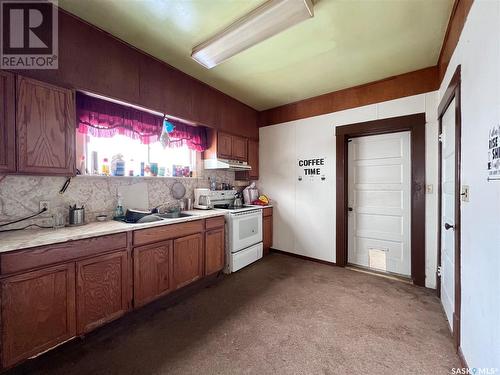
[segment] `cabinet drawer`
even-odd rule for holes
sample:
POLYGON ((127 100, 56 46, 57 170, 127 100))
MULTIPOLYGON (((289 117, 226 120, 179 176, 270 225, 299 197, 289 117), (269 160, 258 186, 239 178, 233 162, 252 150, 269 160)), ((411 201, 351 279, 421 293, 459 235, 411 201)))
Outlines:
POLYGON ((273 212, 273 208, 271 207, 266 207, 268 208, 263 208, 263 217, 272 216, 273 212))
POLYGON ((206 219, 206 230, 209 230, 215 228, 223 227, 225 225, 225 221, 224 216, 219 216, 221 217, 217 217, 206 219))
POLYGON ((184 223, 174 224, 134 231, 134 237, 133 239, 134 245, 140 245, 152 243, 166 240, 180 237, 201 232, 204 230, 204 220, 198 220, 184 223))
POLYGON ((2 275, 13 273, 36 268, 56 263, 64 262, 79 258, 97 254, 118 249, 126 248, 126 233, 120 233, 111 235, 95 237, 76 241, 71 241, 18 251, 5 253, 0 255, 0 269, 2 275))

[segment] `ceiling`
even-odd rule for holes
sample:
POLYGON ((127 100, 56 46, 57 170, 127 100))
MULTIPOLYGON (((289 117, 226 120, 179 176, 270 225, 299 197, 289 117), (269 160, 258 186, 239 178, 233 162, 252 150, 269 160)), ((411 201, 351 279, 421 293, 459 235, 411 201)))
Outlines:
POLYGON ((260 0, 59 0, 59 6, 121 39, 243 102, 258 110, 262 110, 303 99, 435 65, 437 61, 454 0, 316 0, 314 18, 305 21, 235 56, 209 71, 190 58, 191 49, 262 3, 260 0))

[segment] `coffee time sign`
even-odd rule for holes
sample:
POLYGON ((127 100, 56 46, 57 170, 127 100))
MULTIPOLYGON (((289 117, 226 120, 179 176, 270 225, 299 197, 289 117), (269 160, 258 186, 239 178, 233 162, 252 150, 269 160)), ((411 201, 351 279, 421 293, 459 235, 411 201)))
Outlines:
POLYGON ((298 180, 300 181, 307 180, 311 181, 318 180, 324 181, 326 178, 326 157, 318 157, 316 158, 298 159, 297 163, 298 173, 298 180))

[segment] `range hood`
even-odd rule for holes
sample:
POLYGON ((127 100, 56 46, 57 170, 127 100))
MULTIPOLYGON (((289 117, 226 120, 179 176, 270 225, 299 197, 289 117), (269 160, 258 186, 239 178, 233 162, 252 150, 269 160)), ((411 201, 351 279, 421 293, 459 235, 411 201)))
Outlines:
POLYGON ((247 162, 238 161, 236 160, 219 159, 213 158, 215 159, 204 159, 204 169, 210 170, 219 169, 225 170, 242 171, 247 171, 252 169, 247 162))

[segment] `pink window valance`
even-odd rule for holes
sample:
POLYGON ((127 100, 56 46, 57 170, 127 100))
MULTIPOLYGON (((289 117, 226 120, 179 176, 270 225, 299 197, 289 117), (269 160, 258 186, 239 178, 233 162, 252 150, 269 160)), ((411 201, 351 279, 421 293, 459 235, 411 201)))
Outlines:
MULTIPOLYGON (((127 136, 134 139, 139 139, 144 145, 158 141, 162 133, 164 120, 163 116, 157 115, 144 111, 77 92, 76 99, 76 104, 78 127, 79 132, 85 134, 90 134, 95 137, 112 137, 118 134, 127 136)), ((191 126, 176 120, 171 120, 167 120, 174 125, 174 129, 169 135, 170 140, 169 147, 180 147, 185 145, 192 150, 203 151, 208 148, 207 135, 207 131, 205 127, 199 126, 191 126)))
POLYGON ((181 123, 177 121, 167 120, 175 126, 174 130, 169 134, 170 140, 169 146, 174 147, 178 147, 186 145, 189 149, 202 152, 208 148, 207 131, 206 127, 198 126, 192 126, 181 123))
POLYGON ((157 141, 161 134, 163 122, 163 117, 156 115, 130 107, 80 93, 76 94, 76 104, 78 127, 79 132, 85 134, 90 134, 96 137, 112 137, 117 134, 124 135, 134 139, 139 139, 141 143, 148 144, 157 141))

